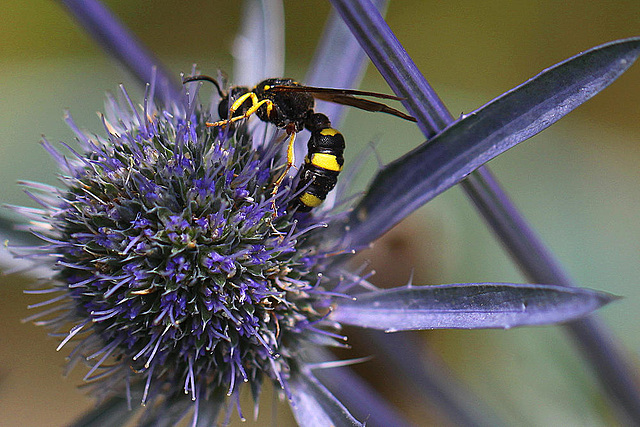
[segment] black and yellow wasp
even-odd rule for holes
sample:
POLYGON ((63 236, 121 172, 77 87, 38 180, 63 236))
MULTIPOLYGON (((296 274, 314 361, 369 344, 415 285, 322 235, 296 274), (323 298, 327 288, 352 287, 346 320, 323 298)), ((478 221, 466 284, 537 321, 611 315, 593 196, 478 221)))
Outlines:
POLYGON ((416 122, 415 118, 381 103, 360 98, 353 95, 376 97, 384 99, 403 100, 396 96, 364 91, 303 86, 292 79, 284 78, 272 78, 262 81, 252 88, 240 86, 231 87, 228 92, 224 92, 216 80, 206 75, 198 75, 185 78, 182 83, 197 81, 207 81, 214 84, 221 98, 218 109, 221 120, 213 123, 207 123, 207 126, 224 126, 248 117, 255 113, 260 120, 274 125, 285 130, 289 136, 286 169, 274 184, 273 195, 277 193, 279 186, 287 175, 294 162, 293 146, 296 133, 306 129, 312 133, 307 145, 308 151, 302 168, 296 191, 299 195, 289 203, 289 208, 302 212, 307 212, 322 203, 328 194, 335 186, 344 162, 343 153, 346 141, 340 132, 332 128, 329 118, 325 115, 314 111, 315 99, 323 100, 354 107, 368 111, 388 113, 404 119, 416 122))

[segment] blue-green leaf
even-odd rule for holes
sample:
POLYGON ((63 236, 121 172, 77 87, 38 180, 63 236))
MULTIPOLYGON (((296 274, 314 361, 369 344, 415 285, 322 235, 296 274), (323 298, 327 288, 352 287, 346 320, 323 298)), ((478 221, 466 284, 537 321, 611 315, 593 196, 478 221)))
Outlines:
POLYGON ((112 55, 123 66, 136 77, 141 84, 155 83, 155 94, 162 100, 168 103, 174 100, 179 100, 181 87, 163 66, 163 65, 111 11, 99 1, 93 0, 61 0, 61 2, 80 25, 104 50, 112 55))
POLYGON ((244 2, 244 9, 241 29, 235 40, 233 51, 234 56, 233 83, 239 85, 253 86, 263 79, 281 76, 284 74, 284 57, 285 53, 284 36, 284 10, 281 0, 249 0, 244 2))
POLYGON ((332 319, 345 324, 388 331, 449 328, 456 329, 500 328, 560 323, 583 317, 616 298, 612 295, 585 289, 547 285, 494 283, 478 283, 429 286, 408 286, 371 292, 359 295, 355 300, 342 299, 336 302, 335 311, 331 314, 332 319))
POLYGON ((137 411, 128 409, 127 399, 120 397, 114 397, 107 400, 95 408, 89 411, 70 425, 73 427, 116 427, 126 425, 130 420, 136 416, 137 411))
POLYGON ((347 427, 362 426, 349 412, 310 372, 293 369, 288 383, 290 387, 292 396, 291 407, 295 418, 298 424, 302 427, 329 426, 343 426, 347 427))
POLYGON ((519 143, 543 130, 606 87, 630 67, 640 54, 640 38, 631 38, 605 44, 582 53, 545 70, 533 78, 499 97, 472 113, 458 120, 430 140, 383 168, 374 179, 368 192, 348 218, 348 240, 353 248, 370 243, 415 210, 447 189, 459 182, 478 167, 519 143))

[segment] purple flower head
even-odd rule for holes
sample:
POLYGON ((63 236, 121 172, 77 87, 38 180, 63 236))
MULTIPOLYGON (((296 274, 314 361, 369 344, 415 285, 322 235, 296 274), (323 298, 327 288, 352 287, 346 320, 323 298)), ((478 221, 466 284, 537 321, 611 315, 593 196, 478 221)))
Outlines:
MULTIPOLYGON (((73 353, 78 358, 99 354, 86 379, 98 381, 97 395, 140 388, 142 402, 152 406, 159 400, 173 400, 186 393, 197 401, 213 394, 237 394, 241 383, 269 378, 285 390, 291 368, 299 364, 300 350, 336 328, 335 322, 326 320, 327 295, 323 289, 335 288, 327 275, 320 287, 313 287, 332 258, 317 246, 321 227, 298 228, 294 210, 283 214, 272 210, 273 198, 285 207, 295 195, 288 179, 275 196, 271 193, 284 161, 281 138, 260 141, 264 149, 256 150, 254 138, 243 124, 230 131, 204 126, 213 113, 185 98, 161 109, 148 101, 140 110, 131 108, 125 92, 125 104, 111 103, 111 115, 104 120, 107 138, 82 135, 84 153, 79 153, 73 162, 62 164, 66 186, 57 193, 64 203, 52 202, 41 213, 52 226, 45 234, 59 242, 55 249, 59 255, 57 289, 65 293, 77 308, 59 316, 53 323, 60 325, 70 322, 74 325, 68 339, 82 331, 92 339, 80 341, 73 353), (273 165, 265 186, 264 164, 273 165), (120 363, 107 369, 107 359, 116 358, 120 363), (114 170, 114 157, 124 167, 114 170), (150 188, 156 197, 148 198, 150 188), (314 330, 303 327, 314 323, 314 330)), ((315 218, 305 220, 309 224, 331 221, 321 210, 315 218)))

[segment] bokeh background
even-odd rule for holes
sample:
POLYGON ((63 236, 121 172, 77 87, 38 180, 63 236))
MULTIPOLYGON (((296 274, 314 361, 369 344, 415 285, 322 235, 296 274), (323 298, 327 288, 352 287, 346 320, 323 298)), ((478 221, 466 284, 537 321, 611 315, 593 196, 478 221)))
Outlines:
MULTIPOLYGON (((557 124, 490 163, 490 167, 578 284, 626 297, 599 312, 635 359, 640 346, 640 220, 640 65, 636 65, 610 87, 557 124)), ((485 1, 481 2, 404 0, 391 3, 387 15, 390 26, 454 115, 467 113, 559 61, 604 42, 640 34, 640 4, 634 1, 485 1)), ((138 95, 137 84, 82 32, 56 2, 3 0, 0 22, 0 202, 25 205, 33 203, 14 183, 20 179, 56 184, 54 164, 38 143, 43 133, 51 141, 73 141, 73 136, 62 120, 63 109, 69 109, 79 125, 100 133, 98 116, 106 91, 116 91, 119 82, 138 95)), ((594 379, 560 326, 502 331, 440 331, 421 334, 461 380, 511 425, 609 425, 613 424, 594 379)), ((413 271, 416 284, 523 280, 461 191, 455 188, 435 199, 390 233, 365 255, 378 273, 373 280, 383 287, 405 284, 413 271)), ((62 379, 65 351, 55 352, 57 341, 40 328, 20 322, 37 298, 20 293, 27 284, 18 276, 0 277, 0 426, 64 426, 93 404, 77 387, 81 382, 82 368, 62 379)), ((194 62, 206 74, 232 70, 231 48, 242 14, 240 1, 136 1, 110 0, 105 2, 175 73, 188 72, 194 62)), ((381 161, 389 162, 424 140, 416 128, 397 119, 351 110, 342 129, 348 140, 347 163, 374 141, 381 161)), ((287 76, 303 78, 331 7, 328 2, 285 0, 287 76)), ((420 426, 441 423, 430 408, 404 394, 391 396, 420 426)), ((379 74, 371 66, 361 88, 389 92, 379 74)), ((271 408, 267 402, 261 419, 271 420, 271 408)), ((278 415, 278 426, 290 422, 286 415, 278 415)), ((363 177, 353 188, 365 185, 363 177)))

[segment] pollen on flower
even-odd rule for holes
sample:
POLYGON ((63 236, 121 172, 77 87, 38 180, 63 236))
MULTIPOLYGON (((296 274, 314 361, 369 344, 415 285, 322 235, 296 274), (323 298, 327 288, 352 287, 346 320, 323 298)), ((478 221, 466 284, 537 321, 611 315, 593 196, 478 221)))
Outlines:
POLYGON ((45 140, 44 145, 61 166, 63 188, 50 192, 35 184, 30 190, 45 208, 28 213, 42 225, 36 233, 46 243, 36 251, 55 261, 57 275, 51 292, 62 292, 50 301, 61 303, 31 318, 54 329, 63 338, 59 348, 75 345, 69 362, 88 361, 89 367, 85 380, 95 384, 94 391, 100 398, 119 393, 138 397, 143 404, 174 401, 185 394, 199 404, 217 395, 237 395, 239 384, 251 381, 255 399, 265 376, 286 392, 288 373, 306 342, 316 340, 328 343, 335 325, 325 321, 327 296, 321 272, 327 255, 309 242, 321 223, 307 217, 303 230, 289 212, 273 212, 272 196, 284 207, 295 195, 288 180, 274 197, 271 193, 283 161, 281 138, 256 143, 246 123, 228 129, 205 127, 210 113, 188 102, 157 109, 149 101, 137 110, 123 89, 121 101, 109 97, 104 125, 107 137, 88 136, 67 117, 82 149, 65 158, 45 140))

